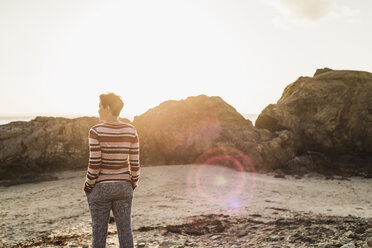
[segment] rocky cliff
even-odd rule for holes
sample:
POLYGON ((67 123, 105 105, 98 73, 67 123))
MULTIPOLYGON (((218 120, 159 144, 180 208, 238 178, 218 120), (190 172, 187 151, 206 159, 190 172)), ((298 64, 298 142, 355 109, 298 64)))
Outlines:
POLYGON ((272 131, 289 130, 299 139, 298 154, 305 156, 289 163, 300 165, 319 163, 322 168, 340 166, 340 163, 347 164, 351 169, 353 164, 367 165, 372 166, 372 124, 372 74, 364 71, 336 70, 325 68, 317 70, 313 77, 301 77, 286 87, 281 97, 276 104, 271 104, 264 109, 255 122, 256 128, 262 128, 272 131), (334 164, 335 160, 338 164, 334 164))

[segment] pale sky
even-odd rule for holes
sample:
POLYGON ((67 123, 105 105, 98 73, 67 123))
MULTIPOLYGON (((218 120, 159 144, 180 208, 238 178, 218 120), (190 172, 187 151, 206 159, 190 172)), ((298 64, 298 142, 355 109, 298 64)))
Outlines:
POLYGON ((125 104, 122 115, 139 115, 166 100, 178 100, 201 94, 221 97, 243 114, 260 113, 263 108, 279 99, 285 87, 301 76, 312 76, 317 68, 349 69, 372 72, 372 0, 150 0, 85 0, 0 0, 0 115, 38 114, 57 115, 73 114, 98 116, 99 94, 113 92, 122 96, 125 104))

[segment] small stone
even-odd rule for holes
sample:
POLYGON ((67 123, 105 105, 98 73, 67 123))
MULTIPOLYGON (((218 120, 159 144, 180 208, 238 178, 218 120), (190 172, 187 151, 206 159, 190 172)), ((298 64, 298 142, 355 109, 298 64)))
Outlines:
POLYGON ((192 247, 196 245, 192 242, 190 242, 185 245, 192 247))
POLYGON ((222 236, 218 235, 214 235, 210 237, 211 240, 215 240, 220 238, 222 236))
POLYGON ((3 248, 4 246, 3 242, 1 240, 0 242, 0 248, 3 248))
POLYGON ((328 248, 333 247, 332 243, 319 243, 318 246, 318 248, 328 248))
POLYGON ((247 235, 247 231, 245 230, 240 231, 237 235, 238 238, 239 236, 239 238, 247 235))
POLYGON ((347 231, 348 232, 344 233, 344 236, 348 238, 352 238, 356 235, 351 231, 347 231))
POLYGON ((340 247, 342 248, 355 248, 355 246, 354 242, 351 242, 346 244, 342 246, 340 247))
POLYGON ((372 236, 371 238, 367 238, 365 244, 366 242, 367 247, 372 247, 372 236))
POLYGON ((173 246, 174 244, 174 243, 167 241, 162 241, 164 242, 160 243, 159 248, 169 248, 173 246))
POLYGON ((138 241, 137 243, 137 247, 140 248, 144 248, 146 246, 146 242, 144 241, 138 241))

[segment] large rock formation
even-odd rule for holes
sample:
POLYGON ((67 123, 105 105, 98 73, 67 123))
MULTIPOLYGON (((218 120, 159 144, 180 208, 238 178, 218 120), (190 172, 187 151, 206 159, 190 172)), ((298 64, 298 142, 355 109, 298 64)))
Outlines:
MULTIPOLYGON (((133 123, 138 130, 140 142, 140 160, 142 166, 200 163, 211 163, 232 166, 239 164, 246 170, 272 170, 278 168, 294 173, 304 173, 310 171, 330 172, 341 166, 353 170, 359 165, 367 169, 370 177, 372 169, 372 74, 367 72, 342 70, 336 71, 326 68, 317 71, 313 77, 301 77, 295 82, 286 87, 279 101, 266 107, 257 119, 255 127, 231 106, 218 97, 209 97, 205 95, 194 96, 178 101, 173 100, 167 101, 139 116, 135 117, 133 123)), ((5 125, 0 125, 0 179, 17 178, 21 176, 32 177, 36 174, 61 169, 86 168, 88 160, 88 129, 98 122, 98 118, 86 117, 73 119, 46 117, 39 117, 29 122, 15 122, 5 125)))
POLYGON ((257 169, 266 169, 278 167, 285 163, 296 154, 296 140, 290 132, 286 131, 274 133, 264 130, 258 130, 253 127, 251 122, 247 120, 230 105, 225 102, 219 97, 209 97, 205 95, 200 95, 177 101, 167 101, 141 115, 135 117, 133 122, 139 133, 141 148, 141 164, 179 164, 200 163, 208 161, 212 163, 232 163, 235 158, 248 170, 257 169))
POLYGON ((357 158, 362 158, 361 164, 367 164, 372 153, 372 74, 368 72, 345 70, 333 70, 326 68, 317 70, 313 77, 300 77, 293 83, 287 86, 277 104, 271 104, 264 109, 255 122, 256 128, 263 128, 271 131, 288 130, 294 133, 299 139, 299 155, 308 156, 308 160, 316 158, 322 166, 330 166, 335 159, 350 165, 357 158), (315 152, 310 155, 308 151, 315 152))
MULTIPOLYGON (((211 97, 200 95, 177 101, 167 101, 141 115, 135 117, 133 123, 138 130, 140 141, 140 160, 142 166, 200 163, 205 163, 221 164, 247 170, 266 170, 282 166, 296 154, 296 139, 290 131, 271 132, 266 130, 255 129, 250 121, 246 119, 231 106, 218 97, 211 97)), ((5 125, 0 125, 0 179, 32 178, 41 173, 64 169, 77 169, 86 168, 88 160, 88 132, 90 127, 98 123, 98 118, 86 117, 73 119, 46 117, 39 117, 29 122, 15 122, 5 125)), ((126 122, 131 121, 121 119, 126 122)))
POLYGON ((79 169, 87 167, 89 154, 88 141, 88 133, 90 128, 99 122, 98 118, 92 117, 83 117, 74 119, 49 117, 37 117, 29 122, 21 121, 17 121, 4 125, 0 125, 0 179, 21 179, 20 181, 28 180, 38 176, 41 173, 65 169, 79 169))

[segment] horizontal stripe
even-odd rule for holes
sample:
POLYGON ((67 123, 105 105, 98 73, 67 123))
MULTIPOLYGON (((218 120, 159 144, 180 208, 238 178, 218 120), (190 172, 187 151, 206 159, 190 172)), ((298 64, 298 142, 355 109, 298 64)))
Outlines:
POLYGON ((126 159, 112 159, 102 158, 102 162, 103 160, 108 161, 114 161, 112 162, 119 161, 124 162, 128 160, 126 159))
POLYGON ((98 176, 98 174, 93 173, 88 170, 87 173, 93 176, 98 176))
POLYGON ((126 137, 133 138, 136 136, 133 134, 102 134, 99 139, 100 140, 102 140, 104 138, 111 138, 122 137, 126 137))
POLYGON ((118 150, 106 150, 101 152, 103 153, 101 154, 119 154, 117 153, 121 154, 124 154, 129 153, 129 150, 125 152, 118 150))
POLYGON ((110 137, 104 136, 106 137, 100 137, 100 142, 131 142, 133 141, 133 137, 125 136, 120 137, 119 135, 119 137, 115 137, 115 136, 110 137))
MULTIPOLYGON (((92 165, 96 166, 101 164, 101 161, 96 161, 98 162, 93 161, 89 161, 89 164, 92 165)), ((92 166, 92 168, 93 168, 93 167, 92 166)))
POLYGON ((128 168, 128 166, 122 166, 108 165, 103 165, 102 164, 101 169, 118 169, 116 170, 124 168, 128 168))
POLYGON ((101 127, 108 127, 113 129, 118 128, 135 128, 131 125, 125 124, 118 124, 120 125, 114 124, 105 123, 103 124, 98 126, 98 128, 101 127))
POLYGON ((128 171, 124 171, 126 172, 121 172, 117 173, 113 172, 109 173, 100 172, 99 176, 100 175, 116 175, 125 174, 129 174, 130 176, 130 172, 128 171))
POLYGON ((97 156, 99 157, 89 157, 89 159, 101 159, 101 156, 97 156))
POLYGON ((93 164, 89 163, 88 166, 90 168, 95 169, 99 169, 100 168, 100 164, 98 165, 93 164))
POLYGON ((86 176, 87 185, 84 187, 88 190, 93 187, 95 183, 105 182, 106 183, 118 181, 129 181, 136 185, 140 174, 139 146, 140 146, 137 132, 134 126, 122 123, 114 124, 101 123, 92 127, 89 132, 89 153, 88 172, 86 176))
POLYGON ((127 165, 126 163, 119 163, 115 164, 111 163, 102 163, 102 166, 106 166, 119 167, 123 167, 127 165))
POLYGON ((99 137, 99 134, 96 130, 92 128, 91 130, 90 128, 89 134, 89 138, 96 139, 100 138, 99 137))
POLYGON ((131 147, 101 147, 102 150, 126 150, 135 149, 137 148, 131 147))
POLYGON ((124 179, 128 179, 132 180, 130 175, 128 174, 122 174, 118 175, 100 175, 97 179, 97 181, 108 180, 124 179))
POLYGON ((93 179, 97 179, 99 177, 97 176, 92 176, 89 174, 88 173, 87 178, 93 180, 93 179))
POLYGON ((106 179, 98 181, 98 179, 96 183, 110 182, 121 181, 126 181, 133 182, 129 179, 123 179, 125 178, 121 179, 106 179))
POLYGON ((121 130, 118 130, 118 132, 108 132, 103 130, 99 132, 99 137, 105 136, 107 135, 111 136, 112 135, 124 135, 135 136, 135 133, 131 132, 125 132, 121 130))
POLYGON ((133 185, 133 181, 130 179, 121 179, 117 180, 104 180, 96 183, 112 183, 126 181, 131 182, 133 185))

